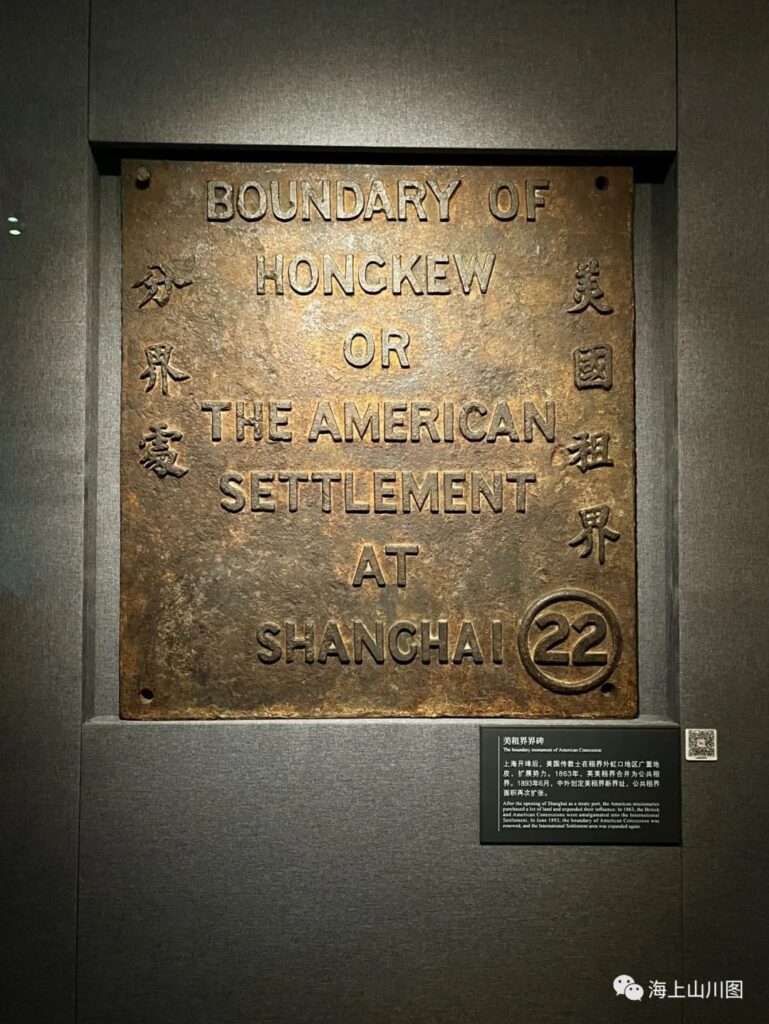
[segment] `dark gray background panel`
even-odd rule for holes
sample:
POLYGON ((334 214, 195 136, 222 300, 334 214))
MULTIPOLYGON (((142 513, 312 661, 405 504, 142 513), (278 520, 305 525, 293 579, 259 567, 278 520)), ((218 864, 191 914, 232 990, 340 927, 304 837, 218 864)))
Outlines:
POLYGON ((587 7, 579 0, 447 0, 442 4, 387 0, 375 3, 244 0, 218 4, 196 0, 139 1, 128 5, 117 0, 93 0, 90 137, 100 142, 294 146, 484 148, 563 150, 673 150, 675 145, 675 10, 673 0, 596 0, 587 7))
POLYGON ((719 728, 719 762, 684 766, 684 960, 688 976, 744 978, 746 989, 745 1005, 707 1003, 688 1012, 696 1022, 754 1021, 766 1018, 766 960, 769 938, 766 892, 769 856, 766 827, 769 719, 766 687, 769 647, 767 586, 769 578, 769 476, 767 472, 767 416, 769 388, 769 232, 769 106, 769 14, 765 3, 746 0, 729 4, 683 0, 679 6, 680 99, 678 321, 680 620, 680 688, 682 725, 719 728))
MULTIPOLYGON (((104 1006, 110 1006, 110 1024, 171 1024, 252 1023, 385 1024, 416 1021, 473 1024, 516 1020, 537 1024, 638 1021, 639 1007, 615 995, 610 982, 621 972, 645 979, 680 972, 680 848, 499 847, 479 845, 478 725, 470 722, 351 722, 141 723, 94 721, 85 726, 80 930, 80 1019, 83 1024, 104 1024, 104 1006)), ((655 1006, 654 1021, 680 1021, 680 1004, 655 1006)))
POLYGON ((84 526, 83 513, 89 283, 91 158, 87 143, 88 3, 83 0, 60 5, 32 0, 3 11, 0 50, 0 521, 2 552, 0 559, 0 919, 0 1019, 11 1024, 55 1024, 74 1021, 79 757, 81 705, 84 526), (9 236, 7 216, 20 217, 23 235, 9 236))

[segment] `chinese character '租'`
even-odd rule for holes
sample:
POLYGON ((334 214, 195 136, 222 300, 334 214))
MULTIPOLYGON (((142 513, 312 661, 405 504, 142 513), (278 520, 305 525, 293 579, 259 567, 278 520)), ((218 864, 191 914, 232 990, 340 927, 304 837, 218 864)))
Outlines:
POLYGON ((602 314, 609 314, 613 312, 612 306, 604 305, 599 301, 604 297, 604 292, 598 283, 598 279, 600 272, 599 261, 591 258, 586 264, 578 263, 575 275, 577 282, 574 293, 574 305, 566 312, 573 313, 579 313, 591 306, 602 314))
POLYGON ((168 377, 177 382, 189 379, 189 375, 178 369, 171 366, 170 358, 173 347, 161 344, 145 348, 147 362, 147 369, 140 375, 140 379, 148 379, 146 392, 152 391, 156 383, 159 370, 161 382, 161 391, 163 395, 168 395, 168 377))
POLYGON ((594 533, 597 540, 597 559, 600 565, 605 563, 605 541, 617 542, 620 538, 620 534, 607 526, 610 510, 609 506, 602 505, 578 511, 584 528, 582 532, 568 543, 573 547, 584 545, 584 549, 580 554, 581 559, 588 557, 592 554, 594 547, 594 533))
POLYGON ((139 459, 139 464, 154 472, 161 479, 168 475, 180 477, 187 473, 188 469, 176 465, 178 454, 170 447, 170 442, 179 442, 183 436, 179 431, 168 429, 164 422, 149 426, 150 432, 139 442, 139 448, 146 453, 139 459))
POLYGON ((600 344, 589 347, 582 347, 574 350, 574 378, 577 389, 602 388, 609 391, 612 386, 612 347, 607 344, 600 344))
POLYGON ((610 434, 603 432, 592 434, 585 432, 573 436, 576 443, 566 449, 572 456, 568 464, 577 466, 580 471, 584 473, 591 469, 599 467, 613 467, 613 462, 609 457, 609 445, 611 438, 610 434))
POLYGON ((159 307, 163 307, 169 302, 173 288, 184 288, 192 283, 191 279, 184 278, 161 264, 147 266, 148 272, 145 277, 135 283, 132 288, 144 288, 147 292, 137 308, 141 308, 151 301, 155 302, 159 307))

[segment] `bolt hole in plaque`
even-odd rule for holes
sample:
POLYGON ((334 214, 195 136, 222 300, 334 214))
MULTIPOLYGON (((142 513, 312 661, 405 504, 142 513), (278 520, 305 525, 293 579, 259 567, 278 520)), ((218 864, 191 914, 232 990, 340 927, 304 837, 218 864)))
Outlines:
POLYGON ((634 431, 634 310, 631 232, 633 172, 622 166, 423 166, 125 160, 122 197, 121 715, 138 719, 405 717, 633 718, 637 713, 634 431))

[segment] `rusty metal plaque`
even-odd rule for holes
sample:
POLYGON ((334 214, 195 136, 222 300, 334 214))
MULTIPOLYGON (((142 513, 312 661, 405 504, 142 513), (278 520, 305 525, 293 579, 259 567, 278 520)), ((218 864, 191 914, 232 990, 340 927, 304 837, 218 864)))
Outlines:
POLYGON ((626 168, 309 165, 126 161, 122 185, 123 305, 121 507, 121 714, 138 719, 254 717, 469 716, 630 717, 637 713, 634 447, 634 310, 631 250, 632 172, 626 168))

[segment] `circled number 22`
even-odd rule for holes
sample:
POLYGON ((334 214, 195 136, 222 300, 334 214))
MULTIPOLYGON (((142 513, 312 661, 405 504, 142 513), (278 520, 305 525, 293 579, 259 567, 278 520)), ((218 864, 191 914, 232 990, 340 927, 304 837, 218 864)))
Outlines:
POLYGON ((532 657, 535 663, 541 665, 583 666, 606 665, 608 660, 608 654, 604 651, 596 649, 607 636, 607 626, 604 617, 595 611, 590 611, 579 616, 570 623, 566 616, 556 612, 545 613, 535 619, 534 623, 543 633, 533 648, 532 657), (571 651, 559 647, 569 638, 572 631, 579 636, 571 651))

